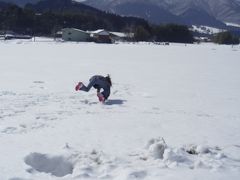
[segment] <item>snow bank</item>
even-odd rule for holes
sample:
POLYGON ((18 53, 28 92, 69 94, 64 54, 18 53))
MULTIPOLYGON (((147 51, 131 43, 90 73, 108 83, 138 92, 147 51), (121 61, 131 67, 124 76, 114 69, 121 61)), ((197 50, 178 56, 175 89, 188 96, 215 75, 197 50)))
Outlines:
POLYGON ((165 150, 167 146, 163 138, 158 138, 160 139, 153 139, 149 140, 147 145, 146 148, 150 150, 149 151, 150 156, 154 157, 156 159, 163 159, 163 156, 165 152, 165 150))
POLYGON ((166 144, 163 138, 159 138, 155 139, 151 139, 148 143, 147 148, 147 152, 143 153, 144 154, 142 159, 148 160, 151 159, 160 159, 164 166, 165 167, 173 168, 178 166, 182 167, 186 167, 190 169, 202 168, 211 170, 232 169, 240 170, 240 169, 235 166, 235 163, 239 163, 237 161, 225 155, 219 147, 211 147, 204 145, 184 145, 178 148, 171 147, 166 144))
POLYGON ((79 151, 67 144, 66 145, 62 154, 60 155, 52 155, 37 153, 31 153, 25 157, 24 161, 29 167, 26 171, 31 174, 37 174, 37 172, 51 174, 52 178, 57 177, 64 177, 68 179, 74 178, 85 179, 85 178, 92 179, 143 179, 147 177, 153 178, 156 172, 152 172, 149 168, 155 168, 160 172, 162 170, 171 169, 175 171, 181 171, 183 170, 191 172, 194 170, 204 170, 208 173, 213 172, 240 172, 239 164, 240 166, 239 160, 235 160, 225 155, 219 147, 211 147, 203 145, 184 145, 181 147, 172 147, 166 144, 165 140, 162 138, 155 138, 148 141, 147 146, 141 150, 137 150, 134 152, 129 152, 128 157, 115 157, 101 151, 93 150, 89 152, 85 152, 79 151))

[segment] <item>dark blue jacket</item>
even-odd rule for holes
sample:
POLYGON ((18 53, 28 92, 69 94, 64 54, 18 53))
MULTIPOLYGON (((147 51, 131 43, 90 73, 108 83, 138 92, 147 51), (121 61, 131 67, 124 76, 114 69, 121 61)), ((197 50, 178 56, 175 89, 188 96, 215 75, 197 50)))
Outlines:
POLYGON ((84 85, 83 85, 80 90, 88 92, 93 86, 98 92, 100 92, 102 88, 104 90, 100 93, 102 93, 105 99, 109 99, 108 98, 110 94, 110 89, 111 85, 110 84, 106 79, 105 77, 98 75, 94 75, 96 76, 91 77, 89 81, 89 85, 88 83, 87 87, 84 85))

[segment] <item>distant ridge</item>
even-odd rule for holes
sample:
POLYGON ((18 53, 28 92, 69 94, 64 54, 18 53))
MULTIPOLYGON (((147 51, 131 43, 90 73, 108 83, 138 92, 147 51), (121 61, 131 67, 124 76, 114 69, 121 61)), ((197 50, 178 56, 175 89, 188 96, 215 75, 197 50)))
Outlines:
POLYGON ((124 15, 131 15, 144 18, 150 22, 155 23, 180 23, 200 25, 208 25, 216 27, 225 27, 224 22, 229 22, 233 23, 240 24, 240 0, 147 0, 103 0, 86 0, 82 2, 84 3, 97 8, 108 11, 113 12, 117 14, 124 15))
MULTIPOLYGON (((143 18, 151 23, 158 24, 173 23, 191 25, 202 25, 215 27, 220 28, 224 28, 226 23, 240 24, 240 0, 74 0, 72 1, 84 3, 86 5, 102 10, 125 16, 133 16, 143 18)), ((53 8, 58 1, 52 0, 53 1, 35 0, 0 0, 0 1, 13 3, 18 5, 22 7, 29 3, 34 4, 38 2, 43 5, 46 10, 48 6, 53 8)), ((64 2, 66 0, 59 0, 64 2)))
POLYGON ((3 2, 15 4, 19 6, 23 7, 28 3, 32 3, 33 4, 38 2, 41 0, 0 0, 0 2, 3 2))

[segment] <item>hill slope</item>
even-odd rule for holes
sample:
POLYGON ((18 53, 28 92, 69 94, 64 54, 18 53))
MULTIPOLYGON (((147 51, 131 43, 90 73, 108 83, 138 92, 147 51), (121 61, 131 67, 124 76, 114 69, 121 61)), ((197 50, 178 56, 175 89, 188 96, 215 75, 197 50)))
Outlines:
MULTIPOLYGON (((240 0, 147 0, 149 1, 143 0, 76 0, 74 1, 82 2, 93 7, 103 10, 109 11, 117 14, 124 15, 130 15, 143 18, 151 22, 159 24, 160 23, 179 23, 192 24, 209 25, 219 27, 225 26, 220 22, 226 22, 240 24, 240 0)), ((2 1, 15 3, 16 4, 22 6, 26 5, 28 3, 35 4, 40 0, 0 0, 2 1)), ((49 1, 49 5, 53 4, 49 1)))
POLYGON ((44 0, 34 4, 27 4, 25 8, 21 8, 15 5, 7 7, 7 3, 0 3, 0 18, 1 22, 0 25, 0 29, 4 31, 7 30, 12 30, 18 33, 27 34, 50 35, 57 29, 59 30, 66 27, 72 27, 81 29, 86 30, 107 29, 113 31, 120 31, 129 27, 141 26, 145 27, 149 27, 148 23, 144 20, 139 18, 133 17, 122 17, 118 15, 107 13, 81 3, 76 2, 69 0, 44 0))
POLYGON ((142 17, 152 22, 156 23, 168 21, 169 22, 184 22, 188 24, 190 22, 194 24, 199 24, 200 21, 202 25, 206 25, 223 26, 219 21, 226 22, 240 23, 240 8, 239 1, 233 0, 218 0, 220 1, 212 0, 151 0, 147 1, 141 0, 106 0, 102 1, 90 0, 85 0, 84 3, 97 8, 124 15, 128 15, 129 14, 142 17), (158 13, 151 14, 151 16, 147 16, 148 12, 154 12, 158 7, 158 13), (145 11, 141 8, 145 6, 148 8, 145 11))
POLYGON ((10 3, 16 4, 17 5, 23 7, 28 3, 32 3, 33 4, 38 2, 41 0, 0 0, 0 1, 10 3))

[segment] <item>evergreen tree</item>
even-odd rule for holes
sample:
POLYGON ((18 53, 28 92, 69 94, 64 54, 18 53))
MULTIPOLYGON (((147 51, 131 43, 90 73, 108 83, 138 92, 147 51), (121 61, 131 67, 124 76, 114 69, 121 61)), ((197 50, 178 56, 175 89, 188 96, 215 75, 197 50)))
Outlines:
POLYGON ((165 25, 155 26, 153 29, 154 33, 153 33, 155 37, 155 40, 161 42, 163 41, 172 42, 191 43, 193 42, 193 37, 192 33, 189 30, 187 26, 181 25, 171 24, 167 24, 169 25, 165 25))
POLYGON ((135 28, 134 35, 134 39, 137 41, 149 41, 149 40, 151 36, 149 32, 150 31, 148 31, 142 26, 138 26, 135 28))
POLYGON ((214 42, 218 44, 239 44, 239 38, 234 36, 229 32, 221 32, 217 34, 216 34, 213 39, 213 43, 214 42))

